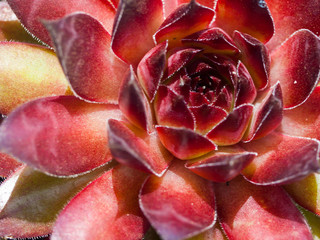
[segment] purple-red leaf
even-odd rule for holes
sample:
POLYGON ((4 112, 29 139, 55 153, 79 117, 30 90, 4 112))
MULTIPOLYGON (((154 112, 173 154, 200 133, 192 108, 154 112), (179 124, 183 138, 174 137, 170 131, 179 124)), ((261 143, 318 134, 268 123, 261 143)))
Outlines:
POLYGON ((195 0, 191 0, 188 4, 182 4, 171 13, 160 26, 159 30, 155 33, 154 37, 157 43, 163 42, 167 39, 169 43, 169 47, 179 46, 181 44, 180 41, 183 38, 193 33, 206 28, 212 20, 214 16, 214 11, 211 9, 198 4, 195 0))
POLYGON ((167 43, 165 42, 158 45, 149 51, 143 58, 139 64, 137 70, 138 79, 148 98, 152 101, 159 86, 161 80, 163 76, 166 65, 166 57, 167 43))
POLYGON ((229 181, 238 175, 254 158, 257 154, 253 152, 246 152, 241 148, 237 146, 230 147, 221 147, 216 151, 211 152, 203 156, 193 160, 189 161, 186 165, 188 169, 206 179, 216 182, 225 182, 229 181))
POLYGON ((51 36, 61 64, 75 94, 86 100, 105 103, 117 103, 120 86, 122 81, 125 76, 128 66, 115 57, 110 47, 111 36, 103 27, 99 21, 86 14, 80 13, 75 13, 59 20, 53 21, 45 21, 45 25, 51 36))
POLYGON ((241 51, 241 56, 240 60, 244 63, 250 74, 256 86, 257 90, 262 90, 267 87, 269 82, 270 62, 269 56, 266 48, 263 43, 249 35, 236 31, 234 33, 234 40, 238 47, 241 51))
POLYGON ((155 113, 157 120, 158 124, 163 125, 174 127, 183 127, 191 129, 194 129, 194 119, 192 114, 182 96, 177 95, 171 90, 165 86, 160 86, 157 93, 154 103, 155 113))
POLYGON ((279 82, 272 88, 262 97, 256 101, 254 107, 255 107, 250 127, 249 127, 247 135, 243 140, 244 142, 248 142, 265 136, 278 127, 281 123, 282 118, 283 114, 283 108, 282 95, 281 88, 279 82))
POLYGON ((257 91, 251 76, 250 74, 243 63, 239 61, 237 67, 237 80, 236 84, 235 101, 235 106, 238 106, 242 104, 248 103, 252 103, 255 99, 257 95, 257 91))
POLYGON ((248 126, 252 113, 253 109, 253 105, 249 104, 243 104, 234 109, 229 115, 214 128, 207 134, 208 138, 218 145, 222 145, 223 146, 228 145, 232 145, 238 143, 242 138, 248 126))
POLYGON ((265 43, 273 36, 274 30, 273 21, 268 8, 264 1, 252 0, 215 0, 216 7, 215 10, 217 15, 215 21, 213 25, 221 28, 231 35, 232 35, 233 31, 237 30, 241 32, 246 33, 256 38, 265 43))
POLYGON ((160 140, 165 147, 175 156, 181 159, 189 159, 201 156, 213 150, 216 150, 216 145, 212 142, 203 136, 189 129, 183 128, 178 128, 161 126, 157 126, 156 129, 158 133, 160 140))
POLYGON ((147 131, 151 131, 153 126, 152 114, 150 106, 148 101, 143 91, 140 86, 133 69, 131 65, 129 74, 124 80, 120 89, 119 98, 119 107, 122 112, 129 120, 131 122, 136 126, 141 128, 147 131))
POLYGON ((203 48, 208 52, 219 54, 235 55, 239 54, 239 50, 230 36, 223 31, 222 29, 218 28, 210 28, 208 29, 202 30, 186 37, 181 40, 184 45, 191 47, 196 47, 203 48))
POLYGON ((131 129, 123 122, 111 119, 108 125, 109 145, 112 155, 115 159, 121 163, 140 170, 159 176, 161 176, 168 167, 170 162, 173 158, 171 154, 162 146, 155 132, 148 134, 135 129, 131 125, 131 129))
POLYGON ((161 0, 141 0, 137 1, 127 0, 123 0, 119 3, 112 33, 112 49, 116 55, 126 62, 135 66, 135 68, 144 55, 155 45, 152 37, 162 22, 163 20, 163 6, 161 0))
POLYGON ((227 117, 228 113, 223 109, 219 107, 214 106, 210 106, 206 104, 196 107, 191 107, 190 109, 195 117, 196 131, 202 134, 205 134, 221 121, 227 117))

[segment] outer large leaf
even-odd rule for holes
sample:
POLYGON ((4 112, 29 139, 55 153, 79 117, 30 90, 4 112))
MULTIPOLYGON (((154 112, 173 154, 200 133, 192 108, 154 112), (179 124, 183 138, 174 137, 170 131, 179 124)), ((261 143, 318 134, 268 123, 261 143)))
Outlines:
POLYGON ((86 103, 72 96, 62 96, 35 100, 24 105, 17 109, 1 124, 0 131, 0 149, 33 167, 45 172, 56 175, 73 175, 88 171, 105 163, 111 159, 111 155, 107 145, 107 129, 106 127, 107 119, 111 118, 120 119, 122 115, 116 106, 112 105, 102 105, 86 103))
POLYGON ((291 35, 278 49, 272 52, 271 57, 271 65, 270 80, 273 85, 278 81, 280 82, 283 93, 284 108, 293 108, 302 104, 310 95, 320 80, 320 39, 313 33, 307 30, 300 30, 291 35))
POLYGON ((227 184, 215 184, 219 220, 229 239, 238 240, 248 239, 253 240, 269 239, 276 240, 302 240, 311 240, 313 239, 309 229, 303 217, 286 193, 279 187, 265 186, 263 187, 254 185, 249 183, 240 176, 227 184))
POLYGON ((57 58, 53 52, 49 50, 39 46, 24 43, 2 42, 0 44, 0 113, 7 114, 19 105, 25 102, 39 97, 55 95, 62 95, 66 93, 68 86, 67 82, 57 58))
POLYGON ((90 0, 36 0, 38 1, 30 0, 8 0, 8 2, 11 7, 24 26, 32 33, 41 40, 50 45, 51 45, 51 41, 48 33, 40 21, 41 19, 52 20, 64 17, 64 16, 74 12, 80 11, 85 12, 90 14, 100 21, 104 26, 109 33, 111 33, 113 23, 113 19, 115 15, 115 9, 109 1, 103 0, 98 0, 94 1, 90 0))
POLYGON ((216 20, 213 24, 223 29, 231 35, 234 30, 237 30, 241 32, 247 33, 263 42, 267 42, 273 35, 274 31, 273 21, 268 8, 264 2, 265 1, 253 0, 214 0, 215 4, 215 10, 217 14, 216 20))
POLYGON ((257 152, 258 156, 253 161, 242 173, 251 181, 256 184, 269 185, 288 183, 304 177, 313 172, 319 170, 319 141, 313 139, 293 137, 276 132, 274 132, 258 140, 255 140, 247 144, 243 144, 242 147, 249 151, 257 152))
POLYGON ((308 99, 303 104, 296 108, 284 111, 283 115, 283 119, 281 124, 281 128, 279 128, 282 132, 296 136, 300 136, 313 138, 320 139, 320 106, 319 108, 320 100, 320 86, 317 86, 308 99))
POLYGON ((79 240, 96 239, 119 239, 134 240, 141 239, 148 228, 148 224, 141 212, 138 202, 138 194, 141 186, 146 177, 144 173, 128 168, 124 166, 118 165, 113 170, 106 173, 94 181, 75 197, 71 201, 59 215, 55 225, 51 239, 56 240, 75 239, 79 240))
POLYGON ((154 45, 152 37, 160 25, 163 20, 163 8, 161 0, 141 0, 137 1, 127 0, 121 0, 117 10, 117 14, 115 20, 112 35, 112 48, 115 54, 125 61, 136 66, 142 58, 154 45))
POLYGON ((84 99, 97 102, 110 103, 117 103, 118 99, 118 94, 122 80, 124 79, 128 66, 117 58, 110 49, 111 37, 109 33, 105 30, 99 21, 86 14, 80 13, 76 13, 59 20, 53 21, 45 21, 45 25, 51 36, 61 64, 75 94, 84 99))
POLYGON ((105 166, 92 172, 76 178, 58 178, 46 175, 28 167, 21 168, 9 177, 0 187, 0 236, 21 237, 21 238, 34 237, 51 233, 53 225, 58 214, 69 200, 89 182, 107 170, 110 166, 105 166))
POLYGON ((310 0, 265 0, 269 8, 274 21, 275 27, 275 34, 267 45, 269 49, 274 49, 277 47, 291 35, 291 34, 300 29, 309 29, 314 33, 319 36, 320 32, 320 6, 318 1, 310 0))
POLYGON ((213 190, 210 182, 195 175, 188 170, 184 168, 183 163, 177 160, 161 178, 154 176, 149 177, 142 189, 140 195, 140 205, 143 212, 157 232, 161 235, 164 240, 180 240, 192 236, 213 226, 215 219, 215 203, 213 190))

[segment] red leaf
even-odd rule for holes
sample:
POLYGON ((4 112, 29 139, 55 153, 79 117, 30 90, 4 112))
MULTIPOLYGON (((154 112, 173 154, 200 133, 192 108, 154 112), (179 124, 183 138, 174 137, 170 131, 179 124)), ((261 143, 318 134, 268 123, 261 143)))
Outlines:
POLYGON ((140 188, 146 177, 144 173, 119 165, 112 170, 103 174, 103 175, 91 183, 74 198, 69 203, 59 215, 55 224, 51 238, 52 240, 65 239, 76 239, 80 240, 95 239, 121 239, 132 240, 141 239, 146 231, 149 225, 139 209, 138 196, 140 188))
POLYGON ((248 179, 254 183, 264 185, 285 184, 304 177, 313 172, 319 170, 319 142, 313 139, 293 137, 276 132, 273 132, 265 137, 251 142, 247 144, 242 144, 242 147, 248 151, 258 152, 258 156, 253 161, 243 172, 247 179, 248 179))
POLYGON ((126 0, 122 0, 118 7, 112 34, 112 49, 116 55, 126 62, 135 66, 135 68, 144 55, 154 46, 154 42, 152 36, 156 31, 162 22, 163 20, 163 8, 161 0, 142 0, 136 1, 126 0))
POLYGON ((143 171, 160 176, 164 173, 173 157, 170 153, 166 151, 159 141, 155 131, 150 134, 142 133, 139 130, 135 129, 131 126, 131 129, 122 122, 116 120, 110 119, 108 127, 109 143, 109 147, 111 151, 112 155, 118 162, 143 171))
POLYGON ((235 29, 241 32, 246 33, 256 38, 265 43, 273 36, 274 30, 273 21, 268 8, 264 2, 265 1, 249 0, 215 0, 216 6, 215 10, 217 15, 216 19, 213 25, 220 27, 224 30, 231 35, 235 29))
POLYGON ((253 105, 249 104, 244 104, 239 106, 232 111, 229 115, 214 128, 207 134, 207 137, 217 144, 223 146, 228 145, 232 145, 238 143, 242 138, 248 126, 252 113, 253 109, 253 105))
POLYGON ((105 103, 117 103, 120 85, 125 76, 128 66, 115 57, 110 48, 110 44, 111 38, 108 32, 102 26, 99 21, 86 14, 80 13, 76 13, 55 21, 45 21, 45 25, 51 36, 61 64, 75 94, 86 100, 105 103))
POLYGON ((256 86, 257 90, 263 90, 267 88, 269 82, 270 62, 269 56, 266 47, 261 42, 249 35, 240 32, 236 31, 234 33, 234 40, 242 53, 240 60, 244 63, 250 74, 256 86))
POLYGON ((193 158, 198 157, 207 153, 213 150, 216 150, 216 145, 208 139, 201 135, 189 129, 183 128, 177 128, 161 126, 157 126, 156 129, 158 133, 160 140, 165 147, 176 157, 184 160, 193 158))
POLYGON ((143 212, 152 225, 164 240, 180 240, 197 234, 213 226, 215 219, 215 206, 214 195, 211 183, 195 175, 186 169, 180 161, 176 161, 163 176, 162 179, 151 175, 145 183, 140 193, 140 206, 143 212))
POLYGON ((163 42, 168 39, 169 48, 180 45, 180 40, 186 36, 198 31, 206 28, 212 20, 214 16, 214 12, 213 10, 198 4, 195 0, 191 0, 188 4, 182 4, 171 13, 160 26, 159 30, 155 33, 154 37, 157 43, 163 42))
POLYGON ((122 112, 129 120, 131 122, 136 126, 141 128, 146 131, 152 131, 153 125, 152 114, 150 106, 148 101, 143 91, 140 86, 133 69, 131 65, 129 74, 124 80, 120 89, 119 98, 119 107, 122 112))
POLYGON ((281 187, 267 186, 261 187, 248 183, 240 176, 227 184, 215 184, 214 188, 216 193, 217 205, 219 219, 223 228, 229 239, 238 240, 248 239, 253 240, 269 239, 278 240, 287 239, 298 240, 302 239, 309 240, 313 239, 309 228, 302 215, 288 196, 281 187))
POLYGON ((305 102, 319 82, 320 78, 320 40, 318 37, 308 30, 303 29, 296 32, 288 39, 276 50, 272 52, 271 59, 271 65, 270 80, 273 85, 278 81, 280 82, 283 93, 284 108, 293 108, 298 106, 305 102))
POLYGON ((106 123, 109 118, 121 119, 122 115, 118 108, 114 105, 108 105, 92 104, 84 102, 72 96, 62 96, 40 99, 29 102, 12 112, 1 125, 0 130, 0 149, 32 167, 51 174, 60 176, 73 175, 89 171, 111 160, 111 155, 110 151, 107 147, 107 132, 106 123))
POLYGON ((24 26, 32 33, 41 40, 48 44, 52 46, 50 38, 47 31, 41 23, 41 19, 51 20, 55 20, 63 17, 69 14, 76 12, 83 12, 87 13, 91 15, 103 24, 104 28, 110 33, 112 28, 113 23, 113 19, 115 15, 115 9, 109 1, 103 0, 97 0, 93 2, 92 0, 36 0, 38 1, 30 0, 8 0, 9 5, 10 5, 14 12, 21 21, 24 26))
POLYGON ((286 0, 282 1, 276 0, 265 0, 269 8, 274 21, 275 27, 275 34, 266 46, 271 50, 275 49, 291 35, 291 34, 300 29, 308 29, 315 34, 319 36, 320 32, 320 7, 319 2, 312 0, 286 0))
POLYGON ((253 152, 246 152, 241 148, 237 146, 230 147, 221 147, 216 151, 211 152, 199 158, 189 161, 186 165, 186 167, 195 173, 206 179, 216 182, 225 182, 229 181, 238 175, 254 158, 257 154, 253 152))

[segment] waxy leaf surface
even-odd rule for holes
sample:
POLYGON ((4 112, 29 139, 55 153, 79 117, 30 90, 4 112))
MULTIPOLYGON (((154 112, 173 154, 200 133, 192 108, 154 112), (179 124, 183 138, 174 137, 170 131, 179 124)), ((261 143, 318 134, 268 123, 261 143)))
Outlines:
POLYGON ((45 21, 45 25, 52 38, 60 62, 74 92, 79 97, 90 101, 104 103, 117 103, 118 99, 118 94, 122 80, 125 76, 128 66, 117 58, 110 49, 111 37, 109 33, 105 30, 99 21, 86 14, 80 13, 76 13, 55 21, 45 21))
POLYGON ((249 34, 254 37, 265 43, 273 36, 274 30, 273 21, 268 8, 264 1, 252 0, 215 0, 215 10, 217 15, 215 21, 213 25, 224 29, 230 36, 234 30, 249 34))
POLYGON ((169 15, 161 25, 159 29, 154 36, 155 41, 158 43, 168 40, 169 44, 169 47, 179 46, 181 39, 193 33, 206 28, 212 20, 214 16, 214 12, 213 10, 198 4, 195 0, 191 0, 188 4, 183 4, 176 9, 169 15))
POLYGON ((275 84, 278 80, 280 82, 283 93, 283 98, 284 108, 293 108, 302 104, 310 95, 320 80, 320 39, 310 31, 306 30, 301 30, 296 32, 271 54, 271 67, 270 78, 271 84, 275 84))
POLYGON ((271 186, 266 186, 262 187, 251 184, 240 176, 227 184, 215 184, 214 187, 216 194, 218 213, 220 222, 229 239, 238 240, 248 239, 253 240, 269 239, 278 240, 284 240, 288 239, 297 240, 313 240, 312 235, 302 215, 282 188, 271 186))
POLYGON ((92 239, 125 239, 132 240, 141 239, 148 228, 148 223, 139 209, 138 196, 140 188, 146 177, 146 174, 124 166, 118 165, 113 169, 105 173, 100 177, 91 183, 75 197, 69 203, 59 215, 55 224, 51 238, 52 240, 73 239, 83 240, 92 239))
POLYGON ((253 161, 243 172, 244 176, 253 183, 265 185, 274 184, 282 184, 291 182, 302 178, 315 171, 319 170, 319 142, 313 139, 293 137, 291 136, 282 134, 278 132, 274 132, 258 140, 255 140, 246 144, 242 144, 242 147, 248 151, 257 152, 258 156, 253 161))
POLYGON ((160 140, 165 147, 176 157, 184 160, 193 158, 198 157, 207 153, 217 148, 215 144, 211 141, 203 136, 197 133, 192 130, 185 128, 178 128, 162 126, 157 126, 156 129, 158 133, 160 140))
POLYGON ((320 32, 320 19, 319 17, 320 13, 319 2, 312 0, 284 0, 280 1, 276 0, 265 0, 271 13, 274 22, 275 28, 275 33, 273 37, 267 44, 268 49, 273 50, 279 46, 283 42, 292 34, 296 31, 300 29, 309 29, 314 33, 319 36, 320 32))
POLYGON ((90 0, 36 0, 38 1, 30 0, 8 0, 8 2, 14 12, 25 27, 32 33, 41 40, 46 43, 52 46, 52 43, 47 31, 41 22, 42 19, 49 20, 53 20, 61 18, 65 16, 74 12, 85 12, 91 15, 100 21, 108 32, 111 33, 113 23, 113 19, 115 15, 115 8, 111 5, 109 1, 101 0, 92 1, 90 0))
POLYGON ((111 119, 108 123, 109 149, 110 148, 113 157, 119 162, 125 165, 159 176, 161 176, 168 167, 169 164, 172 159, 172 155, 163 147, 158 138, 156 132, 148 134, 127 124, 127 125, 123 122, 111 119))
POLYGON ((112 34, 112 49, 116 55, 126 62, 135 66, 135 68, 144 55, 155 45, 152 37, 162 22, 163 20, 163 6, 161 0, 142 0, 136 1, 126 0, 122 0, 118 7, 112 34))
POLYGON ((225 182, 229 181, 238 175, 254 158, 257 154, 253 152, 246 152, 241 148, 237 146, 230 147, 219 147, 218 151, 213 151, 205 155, 195 159, 189 161, 186 165, 188 169, 206 179, 216 182, 225 182))
POLYGON ((107 129, 106 125, 109 118, 121 119, 122 114, 115 105, 105 105, 91 104, 80 100, 73 96, 60 96, 40 99, 27 103, 14 111, 1 125, 0 130, 0 149, 32 167, 51 174, 58 175, 73 175, 85 172, 97 167, 111 160, 111 154, 107 146, 107 129))
POLYGON ((310 96, 303 104, 296 108, 292 109, 285 110, 283 113, 283 118, 281 126, 279 129, 283 132, 290 135, 308 137, 313 138, 320 139, 320 127, 318 127, 320 124, 320 106, 319 108, 320 100, 320 86, 317 86, 314 90, 310 96))
POLYGON ((212 183, 195 175, 184 167, 182 162, 177 160, 161 178, 154 176, 150 176, 143 186, 140 195, 140 206, 143 212, 157 232, 161 235, 164 240, 179 240, 184 239, 189 236, 192 236, 213 226, 215 219, 215 204, 214 195, 212 187, 212 183))

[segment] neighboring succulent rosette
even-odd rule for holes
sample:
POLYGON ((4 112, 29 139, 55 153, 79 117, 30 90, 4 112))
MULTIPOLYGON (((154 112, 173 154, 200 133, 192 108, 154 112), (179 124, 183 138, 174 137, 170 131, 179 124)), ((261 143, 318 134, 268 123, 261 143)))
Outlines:
POLYGON ((38 45, 29 44, 30 39, 6 4, 0 5, 0 85, 0 111, 3 121, 0 127, 0 174, 7 179, 0 185, 0 237, 29 238, 51 234, 51 239, 157 239, 169 240, 190 239, 320 239, 319 143, 320 105, 320 56, 319 21, 320 5, 309 1, 296 1, 289 4, 270 0, 262 1, 240 0, 192 1, 148 0, 97 1, 81 0, 8 0, 8 4, 26 29, 40 40, 38 45), (52 46, 55 52, 41 45, 52 46))

